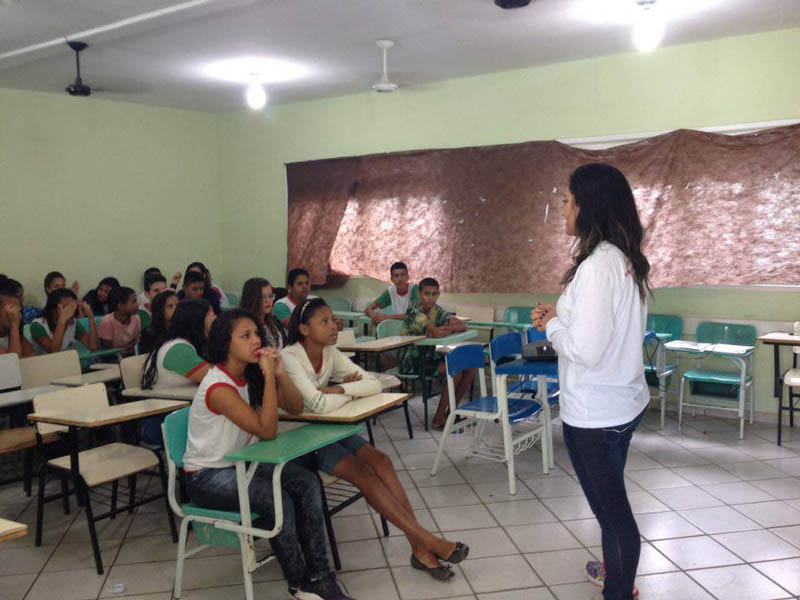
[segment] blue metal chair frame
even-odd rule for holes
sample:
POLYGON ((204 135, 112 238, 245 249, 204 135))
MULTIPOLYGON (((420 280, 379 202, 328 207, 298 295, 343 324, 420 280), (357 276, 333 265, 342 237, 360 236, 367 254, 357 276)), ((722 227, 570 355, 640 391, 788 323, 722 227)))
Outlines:
MULTIPOLYGON (((431 476, 435 476, 449 437, 454 431, 459 431, 466 437, 471 437, 467 451, 470 456, 476 456, 499 462, 505 462, 508 472, 509 494, 516 495, 516 482, 514 456, 534 445, 536 441, 541 440, 543 469, 548 474, 550 466, 550 448, 548 439, 550 430, 549 409, 547 402, 523 398, 509 398, 506 388, 506 376, 497 379, 497 395, 487 396, 485 378, 485 361, 482 346, 478 344, 465 344, 454 349, 446 356, 447 378, 450 405, 450 409, 431 472, 431 476), (481 397, 456 408, 454 377, 467 369, 477 369, 481 397), (483 440, 485 425, 498 420, 502 428, 502 444, 493 444, 483 440), (511 426, 526 424, 525 430, 515 437, 511 426), (471 436, 466 436, 468 427, 471 431, 471 436), (457 416, 463 418, 456 423, 457 416)), ((515 343, 513 339, 500 336, 492 341, 505 348, 511 348, 515 343)))

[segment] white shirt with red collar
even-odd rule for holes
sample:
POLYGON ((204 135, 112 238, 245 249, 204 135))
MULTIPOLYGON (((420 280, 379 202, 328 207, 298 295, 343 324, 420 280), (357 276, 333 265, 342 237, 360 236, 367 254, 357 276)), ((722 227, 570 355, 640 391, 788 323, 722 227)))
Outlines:
POLYGON ((232 377, 222 365, 216 365, 209 370, 197 389, 190 408, 187 445, 184 457, 184 470, 192 472, 207 468, 225 468, 233 466, 233 462, 223 459, 226 453, 237 450, 250 443, 253 436, 241 428, 225 416, 213 410, 208 403, 212 391, 221 387, 228 387, 236 391, 245 402, 249 404, 248 386, 244 379, 238 380, 232 377))

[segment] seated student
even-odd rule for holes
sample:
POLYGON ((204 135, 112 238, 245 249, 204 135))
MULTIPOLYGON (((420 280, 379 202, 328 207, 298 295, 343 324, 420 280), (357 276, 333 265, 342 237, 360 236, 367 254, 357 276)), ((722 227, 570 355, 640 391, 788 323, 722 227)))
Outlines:
POLYGON ((266 346, 272 347, 280 351, 285 346, 286 338, 283 326, 273 314, 274 291, 269 281, 263 278, 251 278, 246 281, 243 287, 239 307, 254 315, 266 338, 266 346))
MULTIPOLYGON (((52 271, 47 273, 44 280, 44 287, 47 297, 56 289, 62 289, 66 287, 66 279, 59 271, 52 271)), ((74 280, 70 288, 77 298, 80 290, 80 284, 74 280)))
POLYGON ((190 272, 194 272, 202 274, 205 282, 204 298, 211 303, 214 308, 216 313, 219 314, 222 305, 228 306, 227 296, 224 302, 222 300, 224 295, 221 288, 212 284, 211 275, 209 271, 202 262, 196 261, 187 266, 186 273, 190 272))
POLYGON ((273 313, 285 328, 288 327, 289 320, 297 304, 301 304, 307 299, 313 299, 318 297, 310 294, 310 277, 307 270, 300 268, 294 268, 289 271, 287 277, 287 295, 275 302, 273 309, 273 313))
POLYGON ((112 290, 120 286, 119 281, 114 277, 109 276, 102 279, 96 288, 90 291, 83 297, 83 301, 88 303, 92 308, 96 316, 102 316, 109 313, 109 296, 112 290))
POLYGON ((166 279, 161 273, 152 273, 144 279, 144 305, 142 302, 143 299, 141 293, 138 299, 139 309, 143 310, 152 315, 152 301, 157 295, 168 289, 166 279))
POLYGON ((133 352, 136 344, 139 340, 141 332, 141 322, 138 313, 138 302, 136 293, 132 288, 121 286, 112 291, 109 301, 109 307, 111 312, 102 318, 98 327, 98 336, 103 348, 125 348, 124 354, 129 354, 133 352))
POLYGON ((5 283, 4 285, 10 293, 18 299, 22 308, 23 320, 22 318, 23 325, 29 324, 36 318, 41 316, 42 311, 38 307, 30 306, 25 306, 24 301, 24 288, 20 282, 16 280, 8 278, 4 275, 0 275, 0 280, 5 279, 5 283))
POLYGON ((174 388, 201 382, 210 367, 206 360, 208 334, 216 317, 209 303, 201 298, 180 302, 175 309, 166 334, 150 352, 143 369, 141 388, 145 389, 174 388))
MULTIPOLYGON (((289 271, 287 278, 287 294, 274 302, 273 313, 282 325, 287 328, 292 313, 297 304, 301 304, 307 299, 314 299, 318 297, 310 294, 310 277, 307 270, 300 268, 296 268, 289 271)), ((336 316, 333 317, 339 331, 343 329, 344 322, 336 316)))
POLYGON ((15 282, 0 274, 0 354, 11 353, 16 353, 20 358, 35 355, 35 351, 30 343, 22 334, 23 318, 22 303, 15 293, 15 282))
MULTIPOLYGON (((214 365, 202 380, 190 408, 187 445, 183 466, 187 474, 187 490, 194 503, 214 510, 239 510, 236 473, 232 463, 224 459, 224 454, 245 446, 251 438, 273 440, 279 433, 277 413, 279 407, 295 415, 302 411, 302 400, 286 374, 280 355, 272 348, 263 348, 258 326, 252 316, 239 308, 224 312, 214 323, 209 334, 209 358, 214 365), (248 382, 264 389, 259 398, 251 398, 248 382), (260 368, 260 382, 252 382, 253 372, 246 367, 256 365, 260 368)), ((281 478, 284 517, 281 532, 269 540, 288 583, 290 597, 300 599, 349 600, 348 596, 341 591, 328 564, 320 485, 317 475, 293 461, 284 466, 281 478)), ((272 464, 259 464, 248 489, 252 510, 269 520, 273 518, 272 464)))
POLYGON ((76 340, 89 350, 94 352, 99 346, 96 326, 93 312, 88 303, 79 303, 76 295, 72 290, 63 288, 53 290, 48 297, 44 308, 42 317, 35 319, 31 324, 30 332, 34 347, 38 354, 54 353, 74 348, 76 340), (86 317, 88 321, 89 331, 80 323, 76 322, 76 317, 86 317))
MULTIPOLYGON (((460 320, 437 304, 440 293, 438 282, 432 278, 425 278, 419 282, 420 302, 411 306, 407 312, 403 324, 402 335, 424 335, 428 337, 441 337, 465 331, 466 327, 460 320)), ((417 373, 421 347, 412 345, 401 348, 399 355, 399 368, 402 373, 417 373)), ((431 426, 437 429, 443 428, 449 411, 448 387, 443 384, 441 398, 431 426)), ((470 369, 458 374, 454 379, 456 397, 455 402, 457 406, 464 394, 470 387, 475 375, 475 369, 470 369)), ((433 354, 434 363, 431 372, 435 372, 441 378, 446 375, 444 360, 441 354, 433 354)))
POLYGON ((178 304, 178 299, 176 294, 173 290, 169 289, 162 292, 153 298, 151 308, 151 322, 149 326, 142 331, 139 343, 139 353, 144 354, 148 354, 159 344, 166 338, 169 325, 178 304))
POLYGON ((403 320, 410 305, 420 301, 418 285, 410 285, 407 266, 402 262, 397 261, 390 266, 390 277, 392 284, 374 301, 365 309, 365 313, 372 318, 373 324, 377 325, 384 320, 389 319, 403 320))
MULTIPOLYGON (((147 294, 146 282, 149 275, 163 275, 161 271, 158 267, 150 267, 144 271, 143 278, 142 277, 144 291, 139 294, 138 299, 140 309, 144 309, 149 310, 147 306, 155 295, 149 296, 147 294)), ((169 283, 169 287, 176 290, 182 276, 179 270, 173 276, 171 282, 169 283)))
MULTIPOLYGON (((371 506, 406 534, 412 550, 411 565, 416 569, 424 570, 436 579, 445 580, 454 576, 454 572, 439 559, 453 564, 466 559, 469 550, 467 546, 437 537, 422 527, 416 519, 410 503, 394 469, 390 458, 369 444, 357 434, 318 450, 319 465, 321 469, 351 483, 360 489, 371 506)), ((287 346, 282 353, 288 373, 302 396, 305 410, 317 413, 326 413, 336 410, 356 397, 375 395, 381 392, 381 385, 375 378, 348 359, 335 346, 338 335, 332 312, 323 299, 318 298, 304 301, 295 308, 290 321, 287 346), (340 384, 331 384, 331 379, 339 380, 340 384)))
POLYGON ((178 296, 181 301, 185 299, 202 298, 209 302, 215 314, 220 314, 221 310, 218 297, 214 294, 209 294, 204 275, 196 270, 187 270, 183 279, 183 289, 178 292, 178 296))

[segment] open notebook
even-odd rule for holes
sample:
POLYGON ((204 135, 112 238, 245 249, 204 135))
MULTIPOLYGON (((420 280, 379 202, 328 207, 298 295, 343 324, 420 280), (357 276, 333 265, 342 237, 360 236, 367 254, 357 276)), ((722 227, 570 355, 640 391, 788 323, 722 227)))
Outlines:
POLYGON ((666 349, 675 351, 686 350, 696 352, 713 352, 738 355, 743 355, 753 350, 753 346, 736 345, 717 343, 719 344, 697 342, 682 340, 675 340, 664 345, 666 349))

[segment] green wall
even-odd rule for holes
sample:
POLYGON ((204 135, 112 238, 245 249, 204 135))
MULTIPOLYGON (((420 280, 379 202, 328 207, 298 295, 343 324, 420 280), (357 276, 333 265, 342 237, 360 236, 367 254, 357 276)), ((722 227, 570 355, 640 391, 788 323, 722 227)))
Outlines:
POLYGON ((196 259, 206 261, 212 271, 221 274, 223 261, 219 217, 219 186, 216 116, 205 113, 159 108, 104 100, 99 95, 88 99, 5 89, 0 91, 0 196, 2 228, 0 235, 0 272, 19 278, 26 288, 26 303, 39 304, 43 299, 42 279, 48 270, 58 270, 81 283, 82 291, 88 291, 104 275, 117 276, 123 284, 140 289, 143 269, 154 264, 171 274, 196 259))

